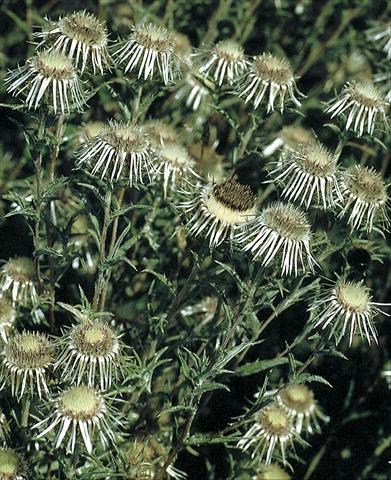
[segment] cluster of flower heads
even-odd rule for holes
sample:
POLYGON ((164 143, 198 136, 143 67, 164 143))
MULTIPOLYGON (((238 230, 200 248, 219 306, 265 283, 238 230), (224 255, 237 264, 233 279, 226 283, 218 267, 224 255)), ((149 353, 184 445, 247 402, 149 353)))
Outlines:
POLYGON ((37 438, 47 437, 51 431, 55 431, 54 447, 59 449, 65 442, 66 452, 74 452, 79 439, 85 447, 88 453, 92 453, 94 444, 98 439, 104 448, 114 443, 122 422, 121 415, 113 406, 106 392, 122 371, 120 365, 123 353, 121 341, 111 326, 103 320, 91 318, 84 312, 70 306, 69 309, 76 317, 76 323, 65 331, 63 336, 54 340, 42 333, 34 331, 14 332, 8 336, 0 354, 0 388, 9 390, 10 394, 19 402, 23 398, 37 398, 43 402, 42 408, 45 412, 44 418, 36 423, 32 428, 37 431, 37 438), (53 376, 61 370, 61 389, 51 389, 53 376))
MULTIPOLYGON (((314 397, 313 391, 304 384, 296 384, 285 387, 281 390, 267 392, 266 396, 274 395, 276 399, 259 410, 244 422, 250 425, 243 437, 238 443, 238 447, 244 451, 251 450, 251 455, 260 465, 260 472, 268 470, 268 466, 272 465, 272 461, 279 461, 285 465, 288 464, 287 455, 288 451, 294 451, 295 445, 305 446, 309 444, 302 438, 303 434, 308 436, 321 431, 320 421, 326 423, 330 420, 322 411, 314 397)), ((273 465, 277 473, 280 467, 273 465)), ((260 475, 260 478, 267 478, 260 475)))

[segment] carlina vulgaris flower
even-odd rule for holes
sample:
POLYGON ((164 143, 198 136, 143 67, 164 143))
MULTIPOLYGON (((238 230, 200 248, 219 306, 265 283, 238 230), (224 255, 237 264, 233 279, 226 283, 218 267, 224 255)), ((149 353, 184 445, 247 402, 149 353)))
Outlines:
POLYGON ((369 40, 379 43, 383 51, 387 54, 387 58, 391 60, 391 22, 384 24, 380 24, 366 31, 369 40))
POLYGON ((174 50, 174 42, 171 33, 165 28, 152 23, 135 25, 128 40, 114 53, 116 61, 119 65, 125 64, 124 73, 136 70, 138 78, 142 78, 145 80, 155 78, 157 70, 165 85, 166 84, 172 83, 179 70, 179 65, 180 61, 174 50))
POLYGON ((192 45, 188 36, 182 33, 175 31, 171 31, 171 37, 173 42, 174 48, 175 53, 179 59, 181 63, 181 67, 185 69, 191 68, 192 62, 192 54, 193 50, 192 45))
POLYGON ((311 389, 303 384, 295 384, 286 387, 279 392, 277 396, 277 401, 293 418, 294 427, 297 433, 300 435, 303 429, 307 434, 311 434, 321 431, 319 420, 326 423, 329 421, 329 417, 324 414, 318 404, 311 389))
POLYGON ((187 224, 190 234, 195 236, 204 235, 204 237, 209 238, 209 246, 212 248, 216 247, 228 238, 232 241, 248 220, 256 215, 256 197, 249 186, 241 184, 234 179, 230 179, 219 183, 209 183, 203 186, 198 184, 192 192, 182 192, 191 196, 190 200, 182 202, 180 206, 185 212, 192 214, 192 217, 188 220, 187 224))
POLYGON ((85 263, 86 269, 89 273, 93 273, 96 268, 96 263, 91 252, 91 243, 92 237, 89 230, 92 226, 89 217, 84 214, 80 214, 74 219, 70 230, 71 236, 68 245, 74 247, 75 247, 77 255, 74 258, 72 262, 72 266, 75 270, 80 268, 80 263, 85 263))
POLYGON ((188 148, 190 155, 195 159, 199 172, 206 178, 212 178, 216 181, 222 180, 224 176, 224 162, 225 160, 223 156, 217 153, 216 149, 219 143, 217 139, 213 142, 208 143, 196 142, 189 145, 188 148))
POLYGON ((5 344, 7 342, 7 338, 10 332, 14 328, 16 317, 16 312, 14 307, 10 301, 7 297, 3 296, 4 297, 0 297, 0 336, 5 344))
POLYGON ((187 149, 178 143, 166 143, 157 150, 157 156, 156 160, 158 171, 162 174, 163 180, 164 199, 167 197, 168 190, 176 187, 181 180, 200 180, 201 178, 195 170, 196 164, 195 160, 190 156, 187 149))
POLYGON ((238 443, 238 447, 245 451, 252 449, 251 457, 267 464, 271 463, 277 452, 280 456, 283 464, 287 464, 286 453, 288 449, 294 449, 294 442, 303 445, 308 445, 298 434, 293 425, 293 418, 287 411, 275 402, 273 402, 264 407, 253 416, 252 421, 252 425, 246 432, 243 437, 238 443))
POLYGON ((364 81, 359 81, 347 82, 344 87, 341 94, 329 102, 329 104, 325 112, 331 114, 331 118, 339 116, 343 114, 347 116, 345 130, 353 129, 358 136, 362 136, 365 130, 370 135, 374 134, 375 124, 382 125, 388 130, 388 123, 386 115, 389 105, 381 91, 370 81, 364 81))
POLYGON ((157 149, 163 146, 167 143, 178 143, 180 140, 180 136, 178 132, 171 124, 159 119, 152 119, 147 121, 143 125, 144 129, 147 134, 150 141, 153 147, 157 149))
POLYGON ((51 106, 55 114, 59 113, 63 114, 75 110, 81 110, 85 102, 81 81, 78 76, 77 72, 71 61, 66 54, 60 51, 53 50, 49 51, 38 52, 35 56, 28 59, 25 65, 9 72, 5 79, 5 83, 7 85, 7 92, 17 96, 27 93, 25 100, 26 105, 30 109, 36 109, 44 103, 51 106))
POLYGON ((25 305, 31 303, 35 305, 38 299, 38 295, 37 291, 38 283, 34 262, 28 257, 14 257, 16 258, 11 258, 0 268, 0 298, 7 294, 11 299, 13 305, 20 304, 25 305))
POLYGON ((276 463, 269 464, 262 464, 257 467, 257 474, 253 478, 253 480, 291 480, 292 477, 279 465, 276 463))
POLYGON ((85 383, 89 386, 99 386, 100 390, 104 391, 111 386, 112 379, 117 377, 120 370, 120 359, 122 352, 122 347, 119 338, 109 324, 103 320, 86 321, 72 326, 58 342, 59 354, 54 366, 54 370, 60 369, 64 379, 73 384, 78 384, 85 383))
POLYGON ((16 333, 9 338, 7 344, 5 344, 1 353, 1 363, 0 378, 3 382, 3 385, 10 385, 11 389, 11 394, 19 400, 26 394, 33 396, 37 394, 40 399, 43 394, 49 395, 46 378, 48 369, 53 365, 54 348, 47 336, 41 333, 24 331, 21 333, 16 333))
POLYGON ((298 144, 305 144, 310 143, 315 141, 315 137, 314 133, 310 130, 303 127, 299 125, 289 125, 282 128, 278 133, 276 138, 269 144, 263 149, 262 153, 264 157, 269 157, 282 147, 284 148, 296 148, 298 144))
POLYGON ((245 99, 245 103, 252 101, 254 108, 258 107, 264 98, 267 99, 267 113, 274 111, 275 103, 279 96, 279 106, 281 113, 283 112, 287 94, 296 107, 300 107, 301 103, 297 97, 305 97, 297 88, 294 72, 288 60, 284 58, 280 58, 268 53, 263 53, 253 59, 248 70, 238 84, 238 94, 245 99))
POLYGON ((200 53, 196 55, 201 57, 202 63, 199 69, 199 74, 207 76, 211 76, 218 85, 222 86, 224 82, 232 85, 244 72, 248 65, 243 48, 234 40, 223 40, 208 48, 205 47, 200 53))
POLYGON ((130 186, 137 186, 137 184, 144 183, 144 176, 146 175, 150 181, 152 172, 156 172, 156 167, 154 163, 154 153, 145 131, 141 126, 123 122, 113 121, 110 120, 107 125, 99 135, 81 147, 80 151, 76 153, 77 159, 77 166, 81 166, 86 163, 92 167, 91 171, 92 175, 99 175, 101 179, 106 178, 111 182, 115 182, 127 177, 130 186))
POLYGON ((314 200, 325 209, 333 205, 336 199, 342 200, 341 193, 339 187, 338 155, 334 154, 325 147, 319 142, 310 142, 303 144, 299 144, 294 148, 285 148, 282 153, 276 167, 270 174, 275 182, 280 182, 284 185, 282 193, 282 197, 288 201, 292 202, 296 202, 308 209, 314 200))
POLYGON ((104 395, 92 387, 85 385, 73 385, 62 391, 54 398, 50 399, 49 403, 54 405, 53 411, 32 427, 40 431, 38 432, 37 439, 47 436, 52 430, 56 429, 57 431, 54 443, 54 448, 58 448, 62 445, 67 435, 66 450, 67 453, 73 453, 75 450, 77 439, 81 436, 83 442, 88 453, 92 453, 96 438, 97 436, 104 448, 116 443, 115 434, 116 427, 119 427, 123 421, 119 412, 113 409, 104 395))
POLYGON ((349 215, 348 222, 352 230, 364 227, 367 232, 371 232, 374 226, 386 228, 390 222, 387 210, 389 207, 389 197, 387 191, 387 187, 381 174, 371 167, 356 165, 345 172, 342 178, 340 186, 343 200, 338 203, 341 208, 339 215, 341 217, 349 215))
POLYGON ((307 215, 301 210, 290 203, 274 202, 263 209, 259 216, 249 221, 245 228, 241 231, 236 240, 241 244, 244 251, 250 251, 254 255, 254 259, 260 257, 263 266, 268 266, 276 256, 281 256, 281 263, 282 275, 298 275, 299 268, 313 272, 316 262, 312 255, 310 247, 311 235, 311 229, 307 215))
POLYGON ((110 66, 111 61, 108 49, 108 36, 106 27, 92 14, 85 11, 75 11, 60 18, 56 22, 50 21, 47 28, 33 35, 41 42, 38 46, 45 45, 50 51, 55 50, 65 53, 73 61, 75 66, 83 72, 90 62, 95 75, 99 71, 102 75, 104 70, 110 66))
POLYGON ((313 324, 315 329, 319 327, 323 330, 329 328, 329 338, 335 337, 337 345, 345 335, 349 335, 349 346, 351 346, 353 340, 353 336, 358 334, 367 340, 370 345, 372 340, 377 343, 377 333, 373 318, 380 313, 384 315, 390 316, 379 308, 383 306, 389 306, 390 304, 373 302, 370 289, 361 281, 348 280, 342 277, 323 288, 321 292, 313 301, 309 308, 310 311, 314 311, 314 315, 313 324))
POLYGON ((193 68, 193 69, 189 71, 181 83, 175 95, 175 100, 180 100, 185 99, 186 107, 190 108, 195 112, 207 105, 208 101, 211 97, 211 91, 213 91, 214 87, 213 83, 205 77, 202 77, 197 70, 193 68))
POLYGON ((0 446, 0 480, 22 480, 27 479, 26 472, 25 464, 20 455, 13 449, 8 447, 4 444, 3 446, 0 446))

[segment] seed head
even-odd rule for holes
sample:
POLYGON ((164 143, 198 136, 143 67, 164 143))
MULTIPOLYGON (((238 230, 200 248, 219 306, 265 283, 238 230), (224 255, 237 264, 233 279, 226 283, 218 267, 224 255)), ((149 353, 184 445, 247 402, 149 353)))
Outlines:
POLYGON ((386 115, 389 105, 384 96, 373 83, 366 81, 348 83, 347 81, 341 94, 330 102, 326 112, 331 114, 331 118, 341 115, 347 115, 347 119, 345 127, 346 130, 352 129, 361 137, 366 129, 369 135, 373 134, 376 123, 381 124, 388 129, 388 124, 386 115))
POLYGON ((282 114, 284 108, 285 98, 287 91, 290 98, 297 107, 302 106, 296 95, 303 96, 297 88, 293 71, 289 61, 284 58, 278 58, 269 53, 264 53, 259 56, 254 58, 253 62, 244 78, 239 85, 238 94, 245 99, 246 104, 251 100, 256 109, 269 91, 268 98, 267 113, 274 111, 275 100, 279 95, 280 103, 280 110, 282 114))
POLYGON ((348 222, 352 230, 364 227, 369 233, 373 228, 377 222, 381 227, 386 227, 389 223, 389 219, 387 211, 389 202, 389 198, 387 192, 387 188, 380 173, 372 168, 364 167, 357 165, 346 172, 341 183, 341 189, 343 200, 338 203, 341 208, 339 216, 342 217, 349 214, 348 222))
POLYGON ((81 84, 76 71, 71 61, 65 53, 53 50, 41 52, 35 56, 27 60, 25 65, 9 72, 4 82, 8 85, 7 92, 17 95, 28 93, 25 99, 25 103, 29 109, 36 109, 44 102, 52 107, 55 114, 60 113, 64 114, 76 109, 80 111, 85 103, 81 87, 81 84))
POLYGON ((216 184, 209 184, 203 187, 197 187, 195 194, 191 192, 184 192, 195 197, 191 200, 180 205, 187 212, 194 212, 194 213, 188 224, 190 227, 190 233, 197 236, 203 233, 210 239, 209 243, 211 247, 215 247, 221 244, 228 236, 233 240, 239 230, 242 229, 247 220, 255 215, 256 211, 255 201, 256 199, 249 186, 243 185, 232 179, 216 184))
POLYGON ((108 51, 108 37, 106 28, 93 14, 83 11, 76 11, 62 17, 56 22, 50 22, 47 29, 34 35, 41 41, 40 45, 48 46, 50 51, 56 50, 65 53, 74 63, 77 69, 80 67, 82 73, 90 62, 94 73, 98 71, 103 74, 104 69, 108 67, 111 63, 108 51))

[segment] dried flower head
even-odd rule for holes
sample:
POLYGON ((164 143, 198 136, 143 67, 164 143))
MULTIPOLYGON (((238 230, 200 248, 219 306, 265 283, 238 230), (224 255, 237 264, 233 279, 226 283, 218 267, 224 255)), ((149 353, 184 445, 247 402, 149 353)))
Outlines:
POLYGON ((11 394, 19 399, 26 393, 33 395, 37 393, 40 399, 43 393, 48 394, 48 389, 46 381, 47 370, 52 365, 54 350, 48 338, 43 334, 36 332, 25 332, 17 333, 11 337, 1 353, 2 363, 0 376, 3 380, 3 382, 11 386, 11 394))
POLYGON ((197 186, 195 192, 184 192, 194 197, 190 200, 182 203, 181 207, 187 212, 194 214, 187 223, 190 228, 190 234, 197 236, 201 234, 209 238, 209 243, 210 247, 215 247, 221 244, 228 236, 233 240, 239 230, 242 229, 247 220, 256 214, 255 197, 249 186, 243 185, 232 179, 217 184, 214 183, 203 186, 197 186))
POLYGON ((297 384, 284 388, 277 396, 277 401, 294 418, 294 426, 297 433, 301 434, 303 427, 308 434, 312 434, 316 431, 320 432, 320 428, 319 421, 328 422, 330 418, 323 414, 323 413, 314 397, 313 391, 303 384, 297 384))
POLYGON ((363 281, 349 281, 343 278, 338 280, 323 291, 320 294, 313 302, 309 309, 315 311, 314 324, 314 328, 322 326, 322 330, 329 327, 330 331, 329 339, 334 335, 338 344, 345 335, 349 334, 349 345, 352 344, 353 336, 358 333, 361 337, 366 337, 369 345, 373 339, 377 344, 377 334, 373 319, 379 313, 386 314, 379 307, 389 305, 385 304, 372 302, 372 297, 369 288, 364 285, 363 281))
POLYGON ((12 449, 5 446, 0 447, 0 480, 23 480, 26 478, 25 474, 25 470, 24 463, 19 455, 12 449))
POLYGON ((125 64, 125 73, 138 70, 138 78, 143 77, 144 80, 155 78, 157 70, 165 85, 172 82, 178 70, 179 63, 179 59, 174 51, 174 42, 171 33, 165 28, 149 23, 134 26, 128 41, 115 53, 116 59, 118 64, 125 64))
POLYGON ((157 149, 163 146, 167 143, 175 143, 179 142, 179 134, 172 125, 168 123, 161 120, 150 120, 144 123, 144 129, 146 132, 151 143, 155 149, 157 149))
POLYGON ((253 480, 291 480, 291 476, 283 469, 277 464, 273 463, 271 464, 262 464, 258 467, 257 471, 257 475, 255 476, 253 480))
POLYGON ((299 144, 294 148, 285 148, 275 169, 271 174, 277 182, 282 182, 284 186, 282 196, 287 200, 293 202, 297 201, 307 209, 313 201, 315 197, 317 203, 321 203, 325 209, 334 203, 335 197, 341 198, 338 182, 337 155, 332 153, 320 143, 311 142, 304 144, 299 144))
POLYGON ((104 69, 110 66, 110 56, 108 50, 108 37, 106 28, 94 15, 85 11, 76 11, 66 15, 55 22, 50 22, 47 29, 34 35, 41 41, 41 45, 50 46, 49 50, 56 50, 67 54, 69 58, 73 60, 76 67, 84 71, 89 63, 91 64, 94 74, 99 71, 103 74, 104 69))
POLYGON ((35 304, 38 298, 37 291, 37 280, 34 262, 29 257, 17 257, 9 259, 0 270, 0 296, 7 294, 11 297, 13 304, 19 303, 23 305, 31 303, 35 304))
POLYGON ((275 102, 278 96, 280 101, 280 111, 283 112, 287 92, 290 98, 298 108, 302 105, 296 96, 304 96, 298 89, 296 85, 295 78, 292 68, 288 60, 284 58, 278 58, 269 53, 264 53, 255 57, 248 71, 240 83, 238 94, 245 99, 246 104, 251 100, 254 104, 254 108, 257 108, 264 98, 267 98, 267 113, 274 111, 275 102))
POLYGON ((282 147, 286 148, 290 148, 294 149, 300 144, 307 144, 315 141, 315 137, 312 131, 304 128, 298 125, 290 125, 282 128, 282 130, 278 133, 276 138, 268 145, 264 148, 262 152, 263 156, 267 157, 273 154, 282 147))
POLYGON ((195 169, 195 162, 193 158, 191 158, 186 148, 177 143, 167 143, 159 149, 157 159, 158 167, 163 176, 163 183, 164 197, 166 198, 169 187, 173 188, 180 180, 190 176, 195 179, 200 178, 195 169))
POLYGON ((379 45, 386 54, 388 59, 391 59, 391 22, 385 24, 376 26, 372 28, 367 31, 367 36, 369 40, 379 43, 379 45))
POLYGON ((220 86, 226 81, 231 84, 243 74, 247 67, 247 63, 243 49, 236 41, 230 40, 223 40, 201 53, 202 63, 199 69, 200 75, 212 76, 215 82, 220 86))
POLYGON ((272 403, 263 408, 258 412, 253 420, 253 424, 246 432, 244 436, 238 443, 238 447, 246 451, 251 447, 253 449, 252 454, 252 458, 257 458, 260 462, 264 461, 268 465, 275 456, 277 450, 281 456, 282 463, 286 465, 286 450, 292 448, 295 441, 303 445, 307 444, 298 435, 293 426, 293 420, 290 414, 283 408, 276 403, 272 403))
POLYGON ((341 181, 341 192, 344 200, 340 204, 342 209, 340 213, 341 217, 349 214, 348 222, 352 229, 357 229, 363 226, 369 233, 376 223, 385 228, 389 223, 389 219, 387 211, 389 202, 389 198, 387 192, 387 187, 380 173, 372 168, 357 165, 346 172, 341 181))
POLYGON ((0 335, 4 342, 7 343, 7 337, 10 331, 14 326, 16 317, 16 313, 14 308, 11 302, 5 297, 0 297, 0 335))
POLYGON ((342 93, 330 102, 326 112, 331 114, 331 118, 344 114, 347 118, 345 129, 352 128, 361 137, 365 130, 372 136, 376 123, 381 124, 388 129, 388 124, 386 114, 389 105, 384 96, 380 91, 373 83, 366 81, 360 82, 347 82, 344 87, 342 93))
POLYGON ((277 255, 281 255, 281 263, 282 275, 297 275, 300 267, 304 270, 307 268, 312 272, 316 263, 310 251, 310 243, 311 237, 309 220, 304 212, 291 204, 285 204, 280 202, 276 202, 263 209, 260 215, 249 222, 248 229, 244 229, 238 236, 238 242, 243 245, 243 250, 250 251, 254 254, 254 258, 262 258, 262 265, 267 266, 277 255))
POLYGON ((86 382, 90 386, 99 385, 101 390, 105 390, 110 387, 112 381, 112 377, 117 375, 117 371, 119 367, 118 361, 120 356, 121 350, 119 339, 111 327, 105 322, 101 320, 97 320, 92 322, 86 322, 74 325, 59 342, 59 354, 58 359, 55 363, 54 368, 61 370, 64 379, 77 384, 86 382))
POLYGON ((101 178, 108 177, 111 182, 116 181, 127 175, 130 186, 143 182, 143 177, 145 173, 150 180, 151 172, 156 171, 153 162, 153 152, 149 141, 146 134, 141 126, 110 120, 108 124, 98 136, 90 142, 86 143, 78 154, 78 166, 88 162, 92 167, 92 174, 95 175, 99 173, 101 178))
POLYGON ((67 453, 73 453, 75 449, 77 437, 81 437, 88 453, 91 454, 93 450, 93 443, 98 436, 103 447, 107 447, 111 443, 115 443, 115 437, 113 428, 121 424, 119 412, 114 413, 103 395, 93 388, 85 385, 79 385, 77 386, 72 386, 61 392, 57 398, 50 401, 55 404, 54 411, 36 424, 33 428, 41 431, 36 438, 44 437, 53 430, 57 429, 54 448, 59 448, 68 434, 68 440, 66 444, 66 449, 67 453))
POLYGON ((55 114, 60 113, 64 114, 74 110, 81 110, 85 102, 81 87, 81 82, 71 61, 66 54, 60 51, 44 51, 29 59, 24 66, 9 72, 4 82, 8 85, 7 91, 15 96, 27 93, 25 101, 29 109, 37 109, 44 102, 52 107, 55 114))

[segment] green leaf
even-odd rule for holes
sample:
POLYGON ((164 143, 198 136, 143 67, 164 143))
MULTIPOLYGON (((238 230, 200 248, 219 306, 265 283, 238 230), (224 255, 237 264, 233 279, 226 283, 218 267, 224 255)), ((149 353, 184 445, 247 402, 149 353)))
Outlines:
POLYGON ((273 368, 278 366, 283 365, 288 363, 288 360, 285 356, 280 358, 269 359, 254 361, 256 362, 251 362, 243 365, 239 367, 235 370, 234 374, 240 376, 247 376, 256 374, 273 368))

